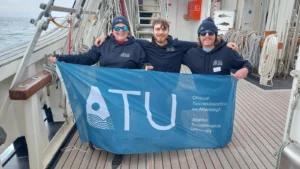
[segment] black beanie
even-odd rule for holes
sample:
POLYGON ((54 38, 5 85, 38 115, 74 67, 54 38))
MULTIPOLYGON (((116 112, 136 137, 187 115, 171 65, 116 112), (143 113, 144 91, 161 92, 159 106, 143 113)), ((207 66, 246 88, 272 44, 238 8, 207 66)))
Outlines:
POLYGON ((209 30, 213 32, 215 32, 216 36, 218 35, 218 29, 213 20, 211 17, 206 18, 205 20, 203 20, 198 29, 197 34, 198 32, 198 37, 200 36, 200 32, 207 30, 209 30))
POLYGON ((130 29, 130 28, 128 20, 123 16, 118 16, 114 17, 112 24, 112 28, 113 27, 118 24, 121 23, 125 24, 128 28, 129 31, 130 29))

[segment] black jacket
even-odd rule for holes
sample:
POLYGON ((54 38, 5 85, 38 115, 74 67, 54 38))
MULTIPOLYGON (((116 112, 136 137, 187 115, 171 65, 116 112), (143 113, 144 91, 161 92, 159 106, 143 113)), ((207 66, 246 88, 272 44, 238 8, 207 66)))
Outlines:
POLYGON ((92 65, 100 61, 100 67, 123 68, 134 69, 143 68, 145 61, 145 53, 142 47, 135 41, 134 37, 129 37, 128 41, 123 44, 118 44, 115 39, 110 36, 107 36, 105 42, 99 47, 93 46, 87 53, 75 55, 61 55, 57 56, 57 61, 63 61, 69 63, 88 65, 92 65))
POLYGON ((192 72, 192 73, 201 74, 205 74, 226 75, 230 75, 230 71, 231 69, 235 69, 237 70, 243 68, 247 68, 249 73, 252 71, 252 67, 250 63, 246 60, 243 59, 238 53, 234 51, 230 48, 226 47, 226 42, 222 41, 214 48, 214 49, 209 52, 205 52, 201 47, 194 48, 189 50, 185 55, 183 59, 183 64, 184 64, 189 67, 192 72))
POLYGON ((146 58, 147 60, 154 68, 153 70, 165 72, 172 72, 179 73, 182 62, 183 57, 185 53, 186 52, 190 49, 198 46, 196 42, 179 41, 177 38, 173 40, 172 36, 168 36, 168 43, 164 46, 159 46, 156 42, 153 36, 152 38, 152 42, 147 41, 143 40, 137 40, 137 41, 144 49, 146 54, 146 58))

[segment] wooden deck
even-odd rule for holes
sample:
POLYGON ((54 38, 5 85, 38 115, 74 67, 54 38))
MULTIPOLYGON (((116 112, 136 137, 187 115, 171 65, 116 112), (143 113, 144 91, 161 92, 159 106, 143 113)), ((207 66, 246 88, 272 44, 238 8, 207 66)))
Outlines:
MULTIPOLYGON (((123 164, 120 169, 210 169, 232 168, 237 169, 274 168, 276 161, 275 153, 280 145, 282 140, 288 106, 290 95, 290 90, 273 90, 266 91, 244 80, 239 80, 238 85, 236 99, 236 111, 233 135, 232 140, 225 148, 219 149, 192 149, 135 155, 125 155, 123 164)), ((87 144, 82 144, 80 140, 77 131, 68 146, 74 146, 78 148, 77 150, 65 151, 61 157, 55 168, 58 169, 111 169, 111 162, 113 155, 103 150, 88 150, 87 144)), ((187 73, 186 67, 182 71, 187 73)))

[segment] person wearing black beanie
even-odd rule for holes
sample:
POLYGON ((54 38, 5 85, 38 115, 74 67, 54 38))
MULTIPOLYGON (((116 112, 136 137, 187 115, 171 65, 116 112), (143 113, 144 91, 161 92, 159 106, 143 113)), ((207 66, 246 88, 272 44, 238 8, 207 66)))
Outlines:
POLYGON ((230 75, 233 69, 237 70, 233 75, 235 78, 240 79, 244 78, 252 71, 252 67, 250 63, 242 58, 239 54, 226 46, 226 42, 222 40, 218 40, 217 35, 218 35, 218 31, 217 27, 212 19, 213 18, 208 17, 201 23, 198 29, 197 33, 199 42, 199 46, 196 48, 190 49, 185 55, 183 59, 183 64, 189 67, 192 73, 201 74, 226 75, 230 75))

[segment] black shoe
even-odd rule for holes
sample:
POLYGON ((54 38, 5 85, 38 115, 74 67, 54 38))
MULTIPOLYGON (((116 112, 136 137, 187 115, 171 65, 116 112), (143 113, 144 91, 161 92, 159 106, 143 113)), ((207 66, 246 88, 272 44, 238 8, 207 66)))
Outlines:
POLYGON ((116 169, 122 164, 123 160, 123 155, 115 154, 112 160, 112 169, 116 169))

